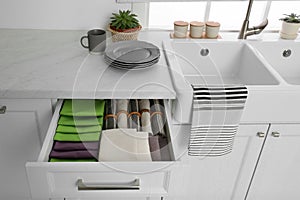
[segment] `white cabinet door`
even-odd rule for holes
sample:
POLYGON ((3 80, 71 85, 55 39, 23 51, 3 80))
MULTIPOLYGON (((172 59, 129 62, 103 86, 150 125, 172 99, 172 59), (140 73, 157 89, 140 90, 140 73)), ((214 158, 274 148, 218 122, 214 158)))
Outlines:
MULTIPOLYGON (((186 178, 182 180, 181 189, 186 191, 185 198, 195 200, 203 199, 204 200, 240 200, 244 199, 253 173, 255 168, 256 163, 265 138, 262 133, 259 138, 257 133, 260 132, 266 133, 269 124, 264 125, 240 125, 237 135, 234 142, 233 151, 227 155, 219 157, 214 157, 190 158, 185 162, 189 162, 189 172, 186 178)), ((177 198, 182 200, 183 198, 177 198)))
POLYGON ((41 146, 41 141, 43 140, 50 122, 52 113, 51 100, 7 99, 0 99, 0 107, 3 111, 0 115, 0 176, 1 180, 0 187, 0 199, 8 199, 19 200, 30 199, 29 187, 27 181, 25 163, 30 160, 35 160, 39 153, 41 146))
POLYGON ((248 195, 247 200, 280 200, 284 199, 293 200, 300 200, 300 124, 281 124, 277 125, 272 125, 267 137, 259 162, 252 181, 248 195))

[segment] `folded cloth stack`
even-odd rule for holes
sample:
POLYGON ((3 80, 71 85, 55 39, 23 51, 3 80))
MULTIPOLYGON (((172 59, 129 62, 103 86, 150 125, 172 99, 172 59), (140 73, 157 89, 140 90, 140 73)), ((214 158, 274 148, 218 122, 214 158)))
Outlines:
POLYGON ((139 132, 135 129, 111 129, 107 130, 103 130, 101 136, 99 151, 99 161, 167 161, 171 160, 170 154, 168 146, 168 142, 166 137, 159 135, 153 136, 146 132, 139 132))
POLYGON ((148 140, 148 132, 137 132, 136 129, 111 129, 109 130, 104 130, 101 136, 99 152, 99 161, 151 161, 151 157, 148 140))
POLYGON ((49 156, 50 162, 72 162, 93 161, 97 161, 100 135, 102 130, 105 102, 104 100, 65 100, 60 112, 60 116, 57 127, 56 132, 54 136, 54 142, 52 150, 49 156))

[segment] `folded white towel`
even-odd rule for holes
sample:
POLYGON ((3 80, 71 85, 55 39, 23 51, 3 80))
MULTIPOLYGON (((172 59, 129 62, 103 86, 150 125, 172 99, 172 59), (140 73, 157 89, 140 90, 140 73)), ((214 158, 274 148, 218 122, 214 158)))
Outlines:
POLYGON ((111 129, 102 131, 99 150, 99 161, 152 161, 151 156, 148 139, 148 132, 137 132, 136 129, 111 129))

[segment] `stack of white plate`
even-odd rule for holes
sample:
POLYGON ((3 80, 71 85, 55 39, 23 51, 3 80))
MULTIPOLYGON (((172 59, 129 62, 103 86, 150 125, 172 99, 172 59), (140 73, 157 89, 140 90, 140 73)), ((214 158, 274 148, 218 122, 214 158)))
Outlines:
POLYGON ((116 42, 107 47, 104 56, 105 60, 109 65, 109 66, 121 69, 135 69, 146 68, 152 66, 159 61, 160 55, 160 51, 158 47, 150 43, 142 41, 137 41, 124 41, 116 42))

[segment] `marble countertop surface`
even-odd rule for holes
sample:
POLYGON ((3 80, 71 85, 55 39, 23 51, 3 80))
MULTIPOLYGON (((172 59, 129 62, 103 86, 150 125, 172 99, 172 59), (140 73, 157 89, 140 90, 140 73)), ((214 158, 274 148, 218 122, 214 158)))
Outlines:
MULTIPOLYGON (((86 31, 66 31, 44 30, 16 30, 0 29, 0 98, 103 98, 154 98, 173 99, 176 95, 170 76, 164 55, 161 51, 160 61, 151 68, 130 71, 111 68, 104 62, 103 55, 90 55, 87 50, 82 47, 79 41, 81 37, 86 34, 86 31)), ((140 40, 146 40, 151 42, 161 48, 162 46, 160 37, 167 37, 167 33, 163 34, 157 32, 156 36, 147 32, 142 32, 139 37, 140 40)))

